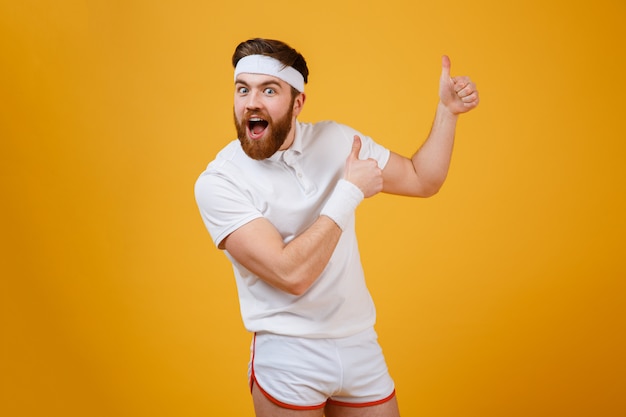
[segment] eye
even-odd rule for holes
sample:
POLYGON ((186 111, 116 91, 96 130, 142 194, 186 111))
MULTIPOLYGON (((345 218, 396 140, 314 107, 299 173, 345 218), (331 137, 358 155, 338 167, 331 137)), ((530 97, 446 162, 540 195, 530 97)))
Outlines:
POLYGON ((267 87, 269 88, 265 88, 264 93, 268 95, 272 95, 276 94, 276 92, 273 88, 267 87))
POLYGON ((249 91, 247 87, 242 87, 244 86, 237 88, 237 92, 240 94, 247 94, 249 91))

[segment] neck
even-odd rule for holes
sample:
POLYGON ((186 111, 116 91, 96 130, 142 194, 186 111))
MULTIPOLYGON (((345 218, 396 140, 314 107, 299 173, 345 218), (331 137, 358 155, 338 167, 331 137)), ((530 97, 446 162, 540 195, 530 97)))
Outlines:
POLYGON ((282 151, 289 149, 292 145, 295 139, 296 129, 297 119, 294 117, 291 124, 291 128, 285 140, 279 150, 282 151))

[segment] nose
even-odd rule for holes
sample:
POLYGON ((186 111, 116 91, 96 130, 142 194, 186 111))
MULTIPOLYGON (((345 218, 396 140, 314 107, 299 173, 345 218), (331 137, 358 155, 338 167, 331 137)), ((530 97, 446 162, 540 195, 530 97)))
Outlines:
POLYGON ((247 109, 251 110, 255 109, 259 109, 261 105, 261 103, 259 95, 255 90, 253 90, 248 93, 245 104, 246 108, 247 109))

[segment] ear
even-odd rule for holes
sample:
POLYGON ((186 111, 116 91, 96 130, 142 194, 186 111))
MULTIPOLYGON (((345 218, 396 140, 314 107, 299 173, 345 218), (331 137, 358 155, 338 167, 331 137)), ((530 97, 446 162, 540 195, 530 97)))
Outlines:
POLYGON ((305 102, 306 98, 306 97, 305 93, 301 93, 295 98, 293 106, 293 113, 294 117, 297 117, 300 113, 301 112, 305 102))

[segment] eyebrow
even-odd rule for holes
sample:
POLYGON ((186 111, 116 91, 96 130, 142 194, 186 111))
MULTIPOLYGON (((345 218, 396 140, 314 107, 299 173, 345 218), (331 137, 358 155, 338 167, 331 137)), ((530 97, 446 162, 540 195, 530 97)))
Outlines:
MULTIPOLYGON (((276 81, 272 80, 268 80, 258 84, 258 86, 263 87, 271 86, 275 86, 280 88, 282 86, 276 81)), ((248 87, 251 85, 246 82, 238 78, 238 79, 235 80, 235 84, 240 84, 248 87)))

